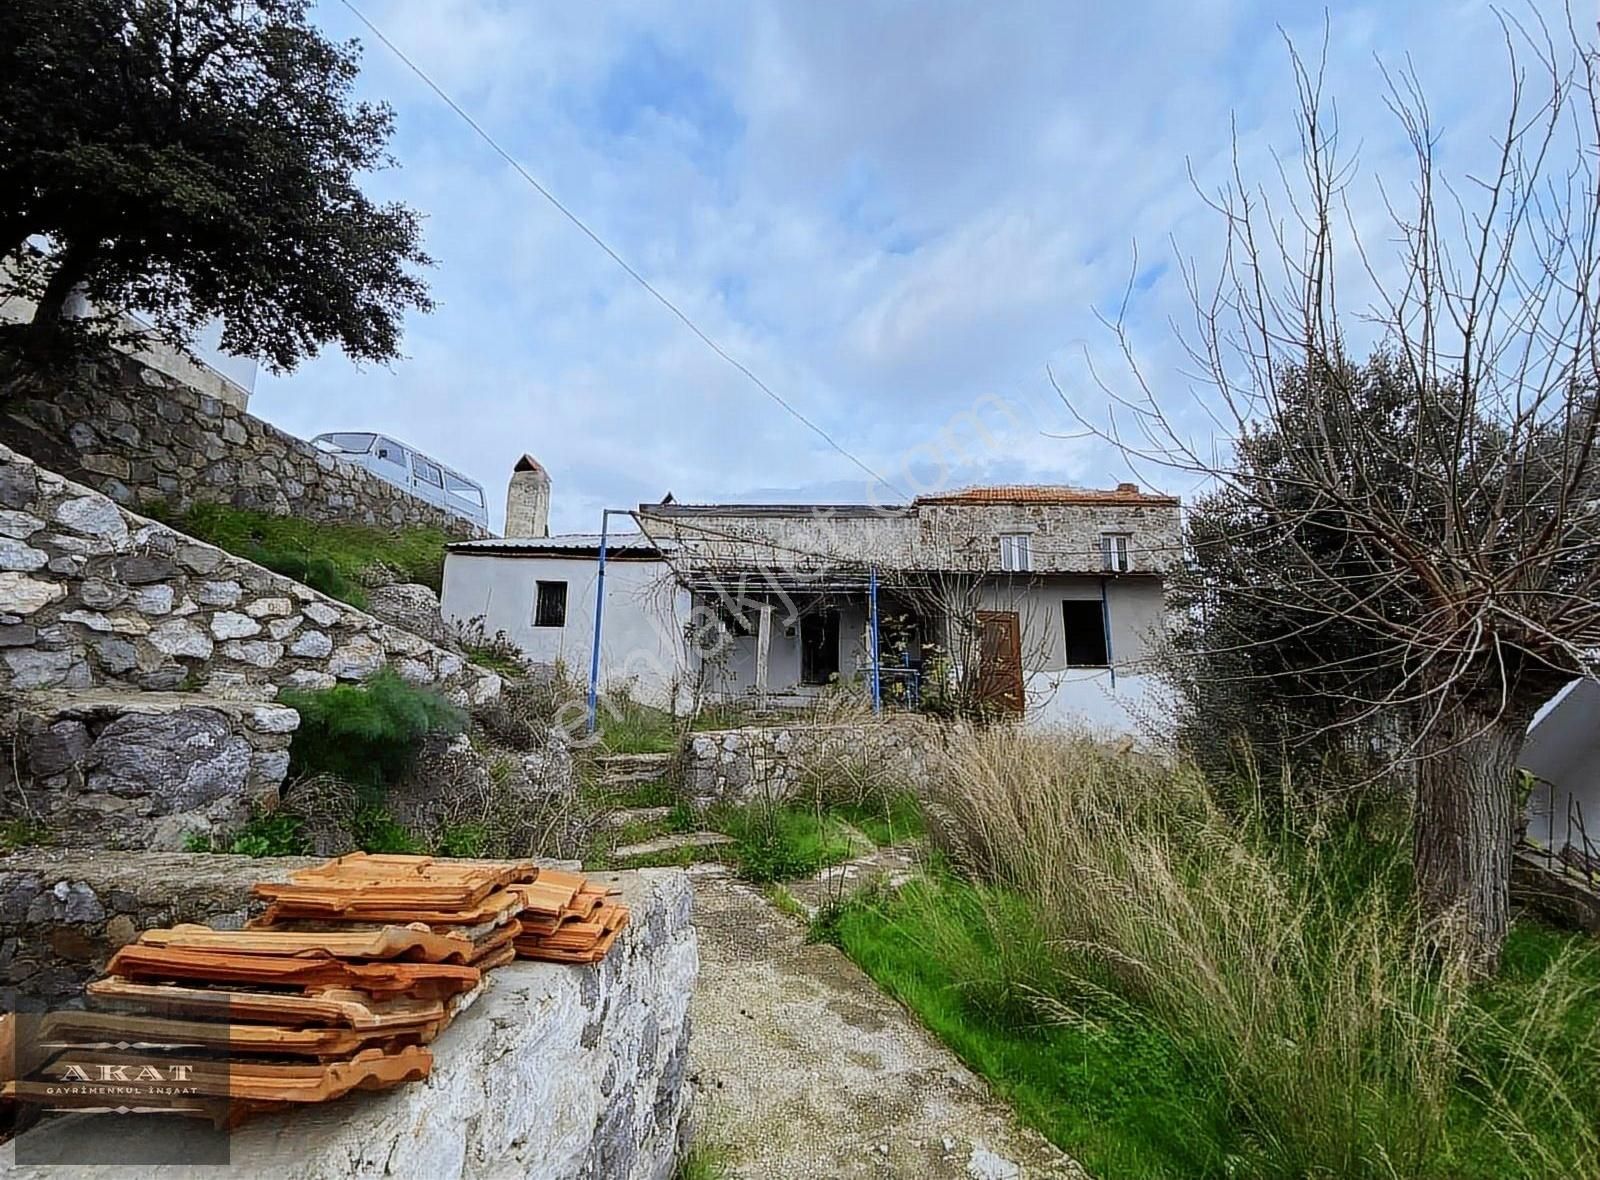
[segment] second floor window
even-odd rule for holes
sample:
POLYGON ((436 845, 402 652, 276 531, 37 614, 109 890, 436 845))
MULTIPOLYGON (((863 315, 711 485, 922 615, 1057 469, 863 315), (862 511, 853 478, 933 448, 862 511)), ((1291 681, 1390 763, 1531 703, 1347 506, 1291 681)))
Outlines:
POLYGON ((1129 572, 1131 568, 1131 533, 1104 533, 1101 537, 1102 568, 1108 572, 1129 572))
POLYGON ((1003 534, 999 537, 1000 557, 1000 569, 1005 572, 1027 572, 1031 570, 1031 538, 1029 534, 1003 534))

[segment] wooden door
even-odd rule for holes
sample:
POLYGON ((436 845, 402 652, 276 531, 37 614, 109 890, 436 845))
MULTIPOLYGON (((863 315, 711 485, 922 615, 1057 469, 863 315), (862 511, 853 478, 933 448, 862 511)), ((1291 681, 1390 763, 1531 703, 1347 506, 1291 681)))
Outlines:
POLYGON ((980 612, 976 615, 979 628, 979 663, 978 694, 980 702, 995 710, 1012 713, 1022 713, 1024 704, 1019 615, 1015 612, 980 612))

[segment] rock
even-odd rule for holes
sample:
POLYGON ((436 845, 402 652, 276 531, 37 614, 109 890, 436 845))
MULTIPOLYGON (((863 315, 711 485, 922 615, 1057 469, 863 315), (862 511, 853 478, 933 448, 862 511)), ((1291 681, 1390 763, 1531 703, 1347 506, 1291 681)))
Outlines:
POLYGON ((91 743, 87 726, 79 720, 61 720, 35 732, 29 739, 27 745, 27 763, 29 771, 35 778, 44 778, 65 772, 81 764, 87 756, 91 743))
POLYGON ((309 631, 300 635, 289 648, 290 654, 298 657, 318 659, 326 657, 334 650, 332 640, 324 633, 316 631, 309 631))
POLYGON ((286 681, 288 687, 301 691, 319 691, 334 687, 337 682, 337 678, 328 673, 306 669, 291 672, 286 681))
POLYGON ((38 631, 33 625, 18 623, 0 624, 0 647, 16 647, 31 646, 37 641, 38 631))
POLYGON ((65 587, 58 583, 40 580, 15 571, 2 571, 0 575, 0 610, 21 615, 28 615, 65 596, 65 587))
POLYGON ((0 537, 0 570, 31 572, 44 567, 50 559, 50 555, 44 551, 32 547, 19 540, 4 537, 0 537))
POLYGON ((338 623, 343 616, 343 612, 336 608, 326 603, 318 601, 307 602, 302 611, 307 617, 320 626, 327 627, 338 623))
POLYGON ((173 588, 169 585, 158 583, 140 587, 133 593, 130 605, 139 612, 150 615, 163 615, 171 612, 174 605, 175 594, 173 588))
POLYGON ((115 675, 125 673, 134 669, 139 664, 138 650, 134 644, 124 639, 105 637, 91 641, 91 646, 98 658, 101 666, 105 671, 115 675))
POLYGON ((250 637, 259 634, 261 630, 261 625, 248 615, 230 611, 218 611, 212 617, 210 625, 212 635, 217 639, 234 639, 250 637))
POLYGON ((110 499, 99 495, 91 495, 66 500, 57 506, 54 516, 55 521, 72 532, 119 543, 127 541, 128 531, 122 510, 110 499))
POLYGON ((439 597, 428 586, 412 583, 402 583, 379 587, 369 594, 368 612, 379 619, 436 644, 452 644, 454 637, 451 629, 442 619, 439 597))
POLYGON ((251 617, 257 619, 275 618, 289 615, 293 613, 293 605, 289 598, 283 597, 269 597, 256 600, 246 607, 246 613, 251 617))
POLYGON ((269 636, 274 640, 281 641, 287 639, 301 624, 304 620, 303 615, 292 615, 287 618, 276 618, 268 622, 267 629, 269 636))
POLYGON ((271 668, 281 661, 284 655, 284 645, 275 642, 259 640, 231 641, 223 646, 222 653, 226 658, 230 658, 262 668, 271 668))
POLYGON ((4 654, 4 661, 11 673, 11 687, 18 689, 35 689, 55 687, 86 687, 89 682, 88 667, 72 650, 51 651, 24 648, 7 650, 4 654))
POLYGON ((118 914, 108 921, 105 928, 105 937, 112 949, 118 949, 134 941, 137 936, 137 931, 132 919, 125 914, 118 914))
POLYGON ((237 604, 242 593, 242 588, 239 582, 231 580, 224 581, 201 581, 194 594, 200 604, 210 606, 231 607, 237 604))
POLYGON ((394 665, 398 675, 408 684, 417 685, 427 685, 433 683, 435 679, 433 671, 427 664, 419 660, 406 658, 398 661, 394 665))
POLYGON ((157 625, 150 633, 149 640, 154 647, 165 655, 182 658, 209 659, 212 655, 214 647, 212 639, 191 622, 185 619, 171 619, 157 625))
POLYGON ((264 733, 285 734, 294 732, 298 728, 300 721, 299 714, 291 707, 275 705, 262 705, 249 713, 249 723, 253 729, 264 733))
POLYGON ((176 576, 176 564, 168 557, 153 553, 135 553, 118 556, 113 563, 113 571, 116 578, 127 585, 134 586, 158 582, 176 576))
POLYGON ((244 792, 252 751, 249 741, 233 731, 227 719, 212 709, 196 708, 161 714, 125 714, 104 727, 89 751, 89 789, 114 795, 149 798, 159 814, 191 810, 244 792))
POLYGON ((30 506, 38 496, 36 469, 31 463, 11 461, 0 463, 0 504, 10 509, 21 509, 30 506))
POLYGON ((177 560, 186 570, 199 575, 207 575, 214 571, 223 559, 224 555, 220 550, 206 545, 190 544, 181 546, 177 552, 177 560))
POLYGON ((385 653, 382 647, 372 640, 364 636, 356 636, 337 648, 328 659, 327 670, 338 679, 363 680, 377 672, 385 663, 385 653))
POLYGON ((37 517, 25 512, 10 510, 0 510, 0 536, 18 539, 25 539, 46 526, 45 522, 37 517))
POLYGON ((125 587, 97 578, 88 578, 83 581, 78 591, 79 598, 85 607, 98 610, 118 606, 129 597, 129 592, 125 587))

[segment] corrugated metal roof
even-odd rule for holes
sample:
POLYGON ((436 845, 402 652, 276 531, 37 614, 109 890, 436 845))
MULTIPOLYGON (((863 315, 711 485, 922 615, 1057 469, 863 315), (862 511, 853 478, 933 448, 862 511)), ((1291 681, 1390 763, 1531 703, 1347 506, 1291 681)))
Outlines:
MULTIPOLYGON (((575 533, 541 537, 504 537, 451 543, 446 547, 453 552, 480 553, 516 553, 525 555, 590 556, 597 554, 601 537, 599 533, 575 533)), ((662 538, 659 547, 641 532, 608 534, 607 539, 607 555, 623 554, 636 557, 658 557, 662 551, 673 551, 677 545, 669 538, 662 538)))
POLYGON ((639 515, 661 518, 700 516, 759 517, 816 517, 833 518, 905 516, 910 510, 903 505, 828 504, 674 504, 640 504, 639 515))
POLYGON ((1065 485, 1005 485, 972 487, 949 493, 920 496, 913 502, 918 505, 939 505, 1026 504, 1104 506, 1128 505, 1175 506, 1179 504, 1178 498, 1157 493, 1145 493, 1135 484, 1124 484, 1113 490, 1085 488, 1065 485))

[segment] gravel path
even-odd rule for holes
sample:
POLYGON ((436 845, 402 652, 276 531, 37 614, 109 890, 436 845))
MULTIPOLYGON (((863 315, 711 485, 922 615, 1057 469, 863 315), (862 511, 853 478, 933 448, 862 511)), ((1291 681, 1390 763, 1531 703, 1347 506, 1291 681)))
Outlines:
POLYGON ((692 867, 701 966, 691 1012, 694 1023, 690 1068, 700 1137, 724 1150, 729 1176, 762 1180, 832 1180, 837 1177, 958 1178, 965 1180, 1084 1177, 1085 1173, 1036 1133, 1021 1126, 984 1084, 831 945, 806 945, 803 926, 717 865, 692 867))

